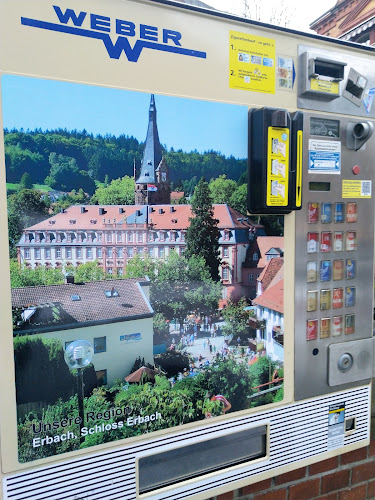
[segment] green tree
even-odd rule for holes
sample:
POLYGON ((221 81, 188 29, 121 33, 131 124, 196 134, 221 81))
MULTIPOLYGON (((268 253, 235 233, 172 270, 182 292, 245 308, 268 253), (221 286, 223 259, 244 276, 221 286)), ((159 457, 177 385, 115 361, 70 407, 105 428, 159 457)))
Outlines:
POLYGON ((96 203, 110 205, 134 205, 134 201, 135 183, 134 179, 128 176, 127 176, 110 181, 111 183, 97 188, 91 199, 92 204, 96 203))
POLYGON ((85 170, 79 170, 79 169, 76 159, 71 157, 59 154, 54 152, 49 155, 49 160, 51 167, 49 175, 45 178, 45 183, 56 189, 64 191, 70 191, 74 189, 81 188, 90 195, 94 193, 96 186, 94 181, 85 170))
POLYGON ((8 223, 9 243, 10 257, 16 257, 16 246, 22 234, 22 230, 35 224, 48 217, 48 205, 43 198, 41 193, 39 191, 32 189, 21 189, 21 190, 8 196, 8 223))
POLYGON ((214 218, 214 211, 212 205, 208 184, 202 176, 195 190, 192 202, 192 211, 193 217, 189 218, 190 225, 187 230, 186 235, 186 247, 185 254, 188 259, 195 255, 202 257, 210 273, 211 278, 215 281, 219 281, 219 266, 221 262, 219 254, 219 244, 220 232, 218 228, 218 219, 214 218))
POLYGON ((69 273, 73 274, 76 283, 80 283, 96 281, 105 279, 105 274, 102 268, 96 260, 92 262, 88 262, 80 265, 81 266, 75 267, 71 266, 67 269, 69 273))
POLYGON ((46 285, 63 284, 65 277, 61 269, 48 268, 41 266, 33 269, 23 266, 20 267, 15 259, 11 259, 10 264, 11 288, 46 285))
POLYGON ((182 322, 190 312, 194 311, 212 315, 217 309, 221 293, 221 284, 213 281, 205 264, 203 258, 194 255, 188 259, 184 256, 180 256, 175 252, 171 252, 165 262, 159 262, 155 276, 152 280, 150 292, 151 303, 155 311, 162 314, 169 320, 175 318, 182 322))
POLYGON ((25 171, 20 180, 20 188, 23 189, 32 189, 33 185, 31 177, 29 173, 25 171))
POLYGON ((209 185, 209 189, 211 197, 212 203, 219 204, 228 204, 231 197, 237 188, 237 183, 231 179, 227 179, 227 177, 224 173, 217 178, 210 181, 209 185))
POLYGON ((247 185, 245 184, 241 184, 243 185, 238 186, 234 192, 232 194, 228 202, 231 207, 238 211, 242 214, 246 214, 247 212, 247 185))
POLYGON ((253 316, 253 312, 245 309, 248 305, 245 298, 241 297, 238 302, 233 301, 229 299, 227 306, 222 313, 226 323, 224 327, 224 332, 227 334, 231 334, 235 336, 242 334, 247 333, 249 329, 249 318, 253 316))
POLYGON ((149 256, 143 257, 137 254, 129 260, 128 260, 125 272, 125 278, 136 278, 148 276, 152 281, 156 276, 157 263, 149 256))

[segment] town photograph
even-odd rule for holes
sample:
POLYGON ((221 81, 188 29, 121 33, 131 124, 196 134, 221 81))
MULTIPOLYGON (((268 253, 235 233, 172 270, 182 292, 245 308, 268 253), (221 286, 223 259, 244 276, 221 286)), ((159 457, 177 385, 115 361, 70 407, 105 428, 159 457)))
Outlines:
POLYGON ((19 462, 24 462, 194 422, 202 421, 282 400, 284 379, 283 280, 284 245, 282 216, 247 216, 247 107, 6 75, 1 80, 3 91, 3 113, 13 330, 14 350, 18 429, 19 462))

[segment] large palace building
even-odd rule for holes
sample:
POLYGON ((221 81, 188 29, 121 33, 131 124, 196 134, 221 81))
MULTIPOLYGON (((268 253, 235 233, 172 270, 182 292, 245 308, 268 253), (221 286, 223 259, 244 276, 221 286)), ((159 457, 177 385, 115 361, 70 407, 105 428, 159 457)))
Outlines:
MULTIPOLYGON (((78 266, 83 263, 97 261, 106 273, 123 275, 128 261, 137 254, 141 256, 147 255, 153 259, 164 259, 173 250, 182 255, 185 248, 185 234, 192 214, 190 205, 148 205, 124 206, 112 205, 106 206, 84 205, 71 207, 33 226, 26 228, 17 246, 19 264, 34 268, 41 266, 65 269, 69 266, 78 266)), ((227 288, 226 294, 231 297, 235 291, 242 295, 242 285, 247 285, 243 280, 243 263, 246 259, 247 253, 256 236, 264 234, 263 226, 256 225, 250 220, 225 204, 216 204, 214 208, 214 217, 219 220, 218 227, 220 231, 220 255, 222 259, 221 276, 223 283, 227 288)))

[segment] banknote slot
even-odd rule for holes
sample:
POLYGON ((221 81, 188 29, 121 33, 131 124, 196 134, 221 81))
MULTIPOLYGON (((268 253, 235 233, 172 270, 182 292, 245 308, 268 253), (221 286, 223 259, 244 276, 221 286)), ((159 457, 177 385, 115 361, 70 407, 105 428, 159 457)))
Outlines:
POLYGON ((190 479, 233 466, 253 461, 265 457, 267 453, 267 425, 229 434, 197 443, 140 458, 138 462, 139 494, 143 494, 190 479))

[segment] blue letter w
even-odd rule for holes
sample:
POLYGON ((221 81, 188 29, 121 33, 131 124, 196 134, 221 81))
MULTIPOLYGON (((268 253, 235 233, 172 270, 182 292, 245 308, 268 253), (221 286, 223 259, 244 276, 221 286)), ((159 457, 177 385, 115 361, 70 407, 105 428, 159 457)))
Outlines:
POLYGON ((72 9, 66 9, 65 14, 62 13, 61 9, 57 6, 53 6, 54 9, 57 15, 60 22, 60 23, 67 24, 71 18, 72 21, 75 26, 81 26, 87 14, 86 12, 80 12, 78 16, 75 13, 72 9))

